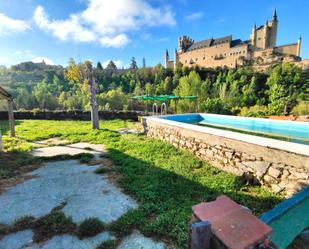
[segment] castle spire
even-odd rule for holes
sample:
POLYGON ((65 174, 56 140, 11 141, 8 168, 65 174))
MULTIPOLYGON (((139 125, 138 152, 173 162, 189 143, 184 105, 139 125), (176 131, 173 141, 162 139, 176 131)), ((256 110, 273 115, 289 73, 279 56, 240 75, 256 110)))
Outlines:
POLYGON ((169 57, 169 53, 167 48, 166 51, 165 56, 168 57, 169 57))
POLYGON ((277 21, 277 13, 276 9, 274 9, 273 18, 274 21, 277 21))

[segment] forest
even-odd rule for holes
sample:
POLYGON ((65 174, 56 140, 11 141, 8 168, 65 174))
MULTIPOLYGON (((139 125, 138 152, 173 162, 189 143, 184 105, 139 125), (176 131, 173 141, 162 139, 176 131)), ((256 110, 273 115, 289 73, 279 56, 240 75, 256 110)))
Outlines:
MULTIPOLYGON (((99 61, 95 66, 93 72, 97 85, 97 97, 100 110, 145 110, 146 106, 150 110, 151 104, 137 102, 131 98, 138 95, 173 95, 184 96, 193 95, 198 97, 198 103, 188 100, 180 100, 177 104, 177 112, 203 112, 261 117, 269 115, 285 115, 289 114, 302 115, 309 114, 309 73, 291 63, 283 63, 270 68, 266 71, 260 72, 253 71, 251 67, 243 67, 234 69, 224 68, 188 68, 179 64, 175 71, 165 68, 160 64, 153 67, 138 67, 134 56, 128 69, 118 69, 112 60, 104 69, 99 61)), ((89 110, 89 99, 85 85, 80 76, 83 72, 84 63, 77 63, 71 58, 67 67, 46 65, 44 62, 40 63, 25 62, 8 68, 0 66, 0 84, 14 96, 15 110, 89 110)), ((174 112, 175 102, 168 103, 169 112, 174 112)), ((0 109, 4 110, 5 104, 1 103, 0 109)))

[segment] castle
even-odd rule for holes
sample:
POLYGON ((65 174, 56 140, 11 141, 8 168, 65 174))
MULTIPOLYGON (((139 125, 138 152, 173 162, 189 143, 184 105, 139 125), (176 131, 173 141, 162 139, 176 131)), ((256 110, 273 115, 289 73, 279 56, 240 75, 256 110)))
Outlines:
POLYGON ((175 50, 174 55, 174 61, 170 61, 168 50, 166 50, 165 59, 165 67, 175 69, 178 63, 188 67, 196 66, 205 67, 228 67, 233 68, 244 65, 251 65, 255 67, 263 66, 267 66, 285 61, 300 61, 301 37, 299 38, 297 43, 280 46, 276 46, 278 22, 277 14, 275 10, 271 21, 266 21, 266 23, 259 27, 254 26, 249 40, 243 41, 239 39, 233 40, 231 35, 216 39, 212 38, 197 42, 196 42, 187 36, 179 37, 178 42, 178 50, 175 50))

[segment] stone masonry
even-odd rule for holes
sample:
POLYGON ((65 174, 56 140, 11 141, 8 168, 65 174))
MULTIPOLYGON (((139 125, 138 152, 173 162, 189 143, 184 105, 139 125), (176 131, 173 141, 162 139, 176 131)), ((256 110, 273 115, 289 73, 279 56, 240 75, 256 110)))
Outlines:
POLYGON ((147 121, 146 128, 147 135, 151 137, 155 137, 168 142, 177 147, 183 148, 190 151, 203 160, 207 161, 212 165, 220 169, 234 174, 240 176, 244 176, 249 180, 269 187, 276 193, 284 191, 288 197, 305 187, 304 186, 309 185, 309 157, 275 149, 261 146, 204 133, 182 128, 159 123, 154 121, 147 121))

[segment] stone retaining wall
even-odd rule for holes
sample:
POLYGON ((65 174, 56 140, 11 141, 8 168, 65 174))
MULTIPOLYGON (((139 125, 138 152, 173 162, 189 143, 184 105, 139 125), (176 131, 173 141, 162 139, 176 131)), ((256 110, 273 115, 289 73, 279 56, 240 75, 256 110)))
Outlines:
POLYGON ((155 137, 168 142, 172 144, 176 147, 180 147, 190 151, 203 160, 210 162, 210 164, 220 169, 240 176, 244 176, 253 181, 257 181, 263 185, 267 185, 275 192, 286 191, 286 195, 290 196, 305 186, 309 184, 309 160, 308 156, 293 153, 277 149, 262 146, 202 132, 165 124, 150 119, 142 121, 148 136, 155 137))

